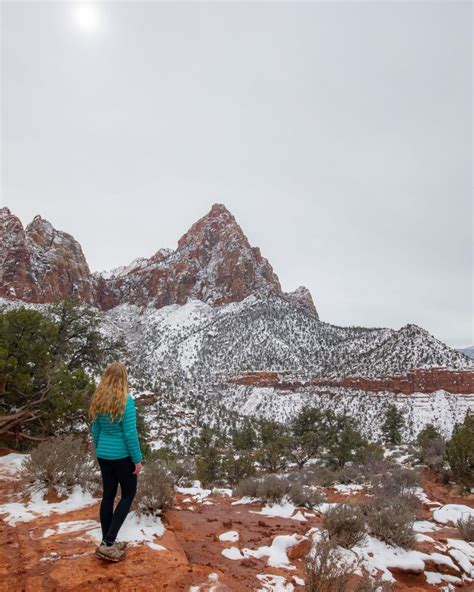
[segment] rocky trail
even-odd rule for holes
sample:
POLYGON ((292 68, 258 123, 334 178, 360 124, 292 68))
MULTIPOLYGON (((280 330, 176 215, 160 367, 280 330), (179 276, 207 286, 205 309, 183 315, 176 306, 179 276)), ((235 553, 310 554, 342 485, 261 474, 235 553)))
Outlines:
MULTIPOLYGON (((101 591, 139 592, 168 590, 172 592, 276 591, 295 592, 304 590, 304 558, 311 545, 311 533, 322 526, 324 508, 310 511, 283 504, 268 507, 254 501, 232 498, 229 490, 205 490, 197 486, 180 489, 176 496, 174 508, 167 512, 154 531, 148 522, 143 531, 143 540, 130 543, 125 561, 116 564, 102 562, 93 555, 98 537, 98 500, 85 500, 85 506, 65 511, 63 500, 49 496, 34 510, 25 484, 16 474, 14 466, 3 461, 0 466, 0 592, 101 591)), ((450 589, 474 590, 470 577, 474 577, 474 545, 459 540, 459 535, 452 522, 442 523, 458 507, 474 508, 474 496, 462 498, 433 480, 428 472, 423 474, 423 519, 418 522, 419 541, 417 551, 428 554, 423 568, 406 560, 388 567, 389 572, 395 579, 395 592, 450 589), (440 521, 433 518, 441 508, 440 521)), ((365 489, 340 486, 325 489, 329 503, 362 498, 371 493, 365 489)), ((371 547, 365 559, 371 561, 371 547)), ((3 459, 20 455, 9 455, 3 459)))

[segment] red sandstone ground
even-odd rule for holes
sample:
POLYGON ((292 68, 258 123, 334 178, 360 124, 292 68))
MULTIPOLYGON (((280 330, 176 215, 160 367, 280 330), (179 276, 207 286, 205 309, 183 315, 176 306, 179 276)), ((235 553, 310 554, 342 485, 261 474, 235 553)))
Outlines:
MULTIPOLYGON (((199 586, 200 592, 255 591, 261 587, 256 574, 280 574, 295 585, 295 591, 304 589, 291 580, 293 575, 304 577, 304 555, 308 545, 303 545, 289 554, 296 569, 291 571, 267 567, 265 559, 248 559, 237 561, 226 559, 221 553, 224 548, 233 544, 220 542, 217 535, 229 530, 238 530, 240 537, 237 546, 254 548, 271 543, 274 536, 281 534, 305 533, 310 527, 321 525, 321 516, 317 514, 306 522, 263 516, 252 512, 261 508, 256 505, 232 505, 229 497, 213 496, 207 499, 214 505, 183 504, 183 496, 177 494, 175 509, 166 513, 164 520, 167 532, 155 542, 166 547, 166 551, 156 551, 144 545, 129 548, 125 562, 110 565, 94 557, 95 541, 80 538, 86 533, 55 534, 42 539, 44 531, 59 522, 88 519, 98 520, 98 505, 63 514, 40 517, 30 522, 18 522, 15 528, 0 520, 0 592, 105 591, 133 592, 164 591, 177 592, 189 590, 191 586, 199 586), (218 586, 207 579, 211 573, 218 574, 218 586)), ((429 473, 424 473, 424 488, 430 498, 443 503, 461 503, 474 507, 474 497, 461 498, 453 491, 434 481, 429 473)), ((440 589, 427 584, 423 575, 396 573, 396 592, 411 592, 440 589)), ((12 480, 0 481, 0 502, 25 499, 23 482, 12 480)), ((458 536, 454 528, 444 528, 429 535, 440 541, 458 536)), ((330 502, 348 498, 328 490, 330 502)), ((465 584, 460 590, 474 590, 473 584, 465 584)))

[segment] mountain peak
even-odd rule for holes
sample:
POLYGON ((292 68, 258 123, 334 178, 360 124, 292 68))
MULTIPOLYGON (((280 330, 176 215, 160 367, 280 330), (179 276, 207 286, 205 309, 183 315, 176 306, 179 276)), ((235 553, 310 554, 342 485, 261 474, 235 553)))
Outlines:
POLYGON ((236 221, 234 217, 223 204, 215 203, 207 213, 195 222, 183 236, 178 240, 178 249, 180 249, 200 243, 215 244, 222 240, 229 241, 231 235, 245 242, 247 247, 249 247, 248 242, 242 230, 236 221))
POLYGON ((214 203, 211 208, 211 209, 207 215, 209 216, 224 215, 232 216, 231 212, 227 209, 225 205, 221 203, 214 203))
MULTIPOLYGON (((24 230, 20 221, 5 208, 0 209, 0 251, 8 265, 7 273, 3 271, 0 295, 38 302, 50 302, 74 295, 107 310, 125 302, 142 306, 153 305, 158 308, 172 304, 185 304, 188 300, 197 299, 212 305, 217 305, 240 301, 262 289, 284 297, 279 280, 268 260, 262 256, 258 247, 251 246, 243 231, 230 211, 221 203, 214 203, 208 212, 193 224, 180 239, 176 250, 160 249, 150 258, 140 257, 129 265, 104 274, 91 274, 79 243, 69 234, 55 229, 49 221, 37 214, 24 230)), ((300 290, 292 298, 317 314, 309 292, 300 290)))
POLYGON ((308 288, 304 286, 300 286, 292 292, 286 294, 289 300, 302 306, 308 310, 313 314, 319 319, 319 317, 312 297, 311 293, 308 288))

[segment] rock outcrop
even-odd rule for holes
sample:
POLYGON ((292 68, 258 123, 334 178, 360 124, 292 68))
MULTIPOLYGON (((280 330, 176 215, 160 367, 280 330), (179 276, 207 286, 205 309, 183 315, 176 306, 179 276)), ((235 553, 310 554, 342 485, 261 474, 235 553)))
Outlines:
POLYGON ((429 368, 410 371, 403 375, 377 378, 368 378, 361 376, 348 376, 338 380, 330 380, 318 378, 309 378, 303 382, 287 377, 282 373, 265 371, 249 372, 230 379, 231 383, 248 386, 265 387, 270 387, 294 392, 304 388, 315 387, 340 387, 371 392, 379 392, 383 391, 406 394, 421 393, 432 393, 438 390, 443 390, 450 393, 459 394, 474 394, 474 371, 470 370, 459 371, 442 368, 429 368))
POLYGON ((57 230, 46 220, 37 215, 24 230, 21 221, 6 208, 1 208, 0 216, 0 295, 9 298, 13 298, 33 302, 50 302, 73 296, 92 304, 95 300, 95 284, 80 245, 71 235, 57 230))
MULTIPOLYGON (((160 249, 150 258, 138 258, 130 264, 107 273, 91 273, 80 245, 71 235, 57 230, 46 220, 38 216, 24 229, 20 220, 6 208, 0 209, 0 296, 44 304, 73 296, 106 310, 123 303, 145 306, 152 305, 158 308, 171 304, 183 304, 192 299, 201 300, 212 305, 217 305, 241 301, 252 293, 264 290, 283 295, 279 280, 268 261, 261 254, 257 247, 252 247, 232 214, 221 204, 214 204, 209 212, 195 223, 180 239, 176 250, 160 249)), ((311 296, 305 288, 300 288, 287 296, 317 314, 311 296)))
POLYGON ((319 319, 319 315, 318 315, 311 293, 305 286, 301 286, 292 292, 285 294, 291 300, 289 301, 299 304, 305 308, 313 314, 319 319))

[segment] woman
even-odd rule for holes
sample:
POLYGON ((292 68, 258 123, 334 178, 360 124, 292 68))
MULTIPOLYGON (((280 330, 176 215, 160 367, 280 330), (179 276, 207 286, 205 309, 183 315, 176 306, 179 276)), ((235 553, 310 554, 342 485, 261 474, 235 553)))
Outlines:
POLYGON ((119 561, 124 558, 126 544, 115 540, 128 513, 136 492, 138 475, 142 468, 142 456, 137 431, 135 402, 128 392, 127 370, 121 363, 111 363, 105 371, 93 395, 89 409, 89 416, 92 421, 92 432, 97 458, 101 471, 103 486, 103 495, 100 507, 100 517, 102 533, 102 541, 95 551, 96 556, 109 561, 119 561), (121 498, 114 511, 113 506, 119 482, 121 491, 121 498))

